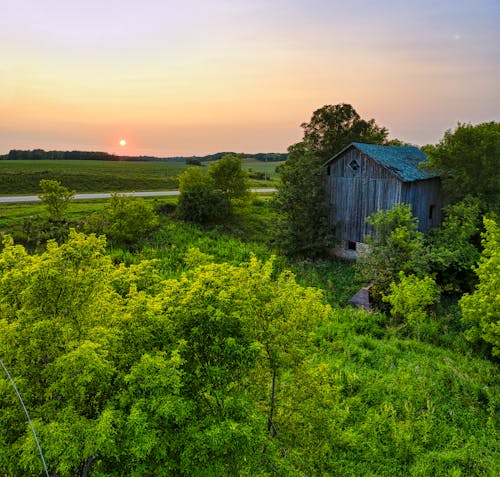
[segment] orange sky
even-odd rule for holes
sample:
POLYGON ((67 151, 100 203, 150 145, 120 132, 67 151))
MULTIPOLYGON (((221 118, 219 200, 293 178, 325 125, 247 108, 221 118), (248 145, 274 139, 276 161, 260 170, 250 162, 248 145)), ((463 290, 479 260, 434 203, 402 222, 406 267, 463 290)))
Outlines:
POLYGON ((418 144, 436 142, 447 128, 453 128, 458 121, 473 123, 500 119, 500 2, 491 0, 459 1, 376 1, 220 0, 186 0, 181 4, 166 0, 92 0, 68 2, 26 0, 3 6, 0 21, 0 154, 14 148, 101 150, 125 154, 151 154, 161 156, 207 154, 219 151, 256 152, 280 152, 301 138, 300 123, 309 120, 313 111, 325 104, 351 103, 364 119, 375 118, 378 124, 389 128, 391 136, 418 144), (126 138, 128 146, 120 148, 118 141, 126 138))

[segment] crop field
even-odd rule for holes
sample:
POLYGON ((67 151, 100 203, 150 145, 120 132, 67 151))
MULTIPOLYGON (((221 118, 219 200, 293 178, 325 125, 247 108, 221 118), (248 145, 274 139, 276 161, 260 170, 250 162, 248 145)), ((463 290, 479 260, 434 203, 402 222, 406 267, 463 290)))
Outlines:
MULTIPOLYGON (((172 190, 178 187, 177 176, 189 166, 182 162, 124 161, 99 161, 85 160, 81 161, 63 160, 18 160, 14 161, 2 160, 0 164, 0 195, 11 195, 34 194, 41 192, 38 185, 41 179, 57 180, 70 189, 79 192, 135 191, 152 190, 172 190)), ((266 173, 267 177, 273 180, 277 180, 276 166, 280 163, 258 161, 249 159, 243 161, 243 168, 266 173)), ((258 181, 252 180, 251 187, 265 187, 270 181, 258 181)))

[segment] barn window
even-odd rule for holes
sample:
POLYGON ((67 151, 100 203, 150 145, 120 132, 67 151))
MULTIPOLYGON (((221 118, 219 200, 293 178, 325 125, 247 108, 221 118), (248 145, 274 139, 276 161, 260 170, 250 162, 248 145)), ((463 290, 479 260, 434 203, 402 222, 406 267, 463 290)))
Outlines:
POLYGON ((354 159, 349 163, 349 167, 355 172, 358 172, 360 168, 360 166, 357 160, 355 159, 354 159))
POLYGON ((347 241, 347 250, 349 250, 356 251, 356 242, 352 241, 347 241))
POLYGON ((429 206, 429 210, 428 217, 431 221, 434 218, 435 206, 434 204, 433 204, 429 206))
POLYGON ((331 168, 329 164, 327 167, 327 176, 330 176, 330 172, 332 172, 330 170, 331 168))

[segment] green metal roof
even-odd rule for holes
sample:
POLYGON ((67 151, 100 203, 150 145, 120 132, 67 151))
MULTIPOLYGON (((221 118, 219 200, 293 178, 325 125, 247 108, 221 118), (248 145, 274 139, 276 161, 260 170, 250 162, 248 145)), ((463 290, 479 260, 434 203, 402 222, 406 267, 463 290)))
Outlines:
POLYGON ((371 158, 378 163, 391 171, 404 182, 409 182, 428 179, 438 177, 438 174, 425 171, 420 168, 420 164, 428 162, 428 159, 425 153, 415 146, 389 146, 377 145, 353 142, 352 144, 328 161, 329 163, 349 148, 354 147, 371 158))

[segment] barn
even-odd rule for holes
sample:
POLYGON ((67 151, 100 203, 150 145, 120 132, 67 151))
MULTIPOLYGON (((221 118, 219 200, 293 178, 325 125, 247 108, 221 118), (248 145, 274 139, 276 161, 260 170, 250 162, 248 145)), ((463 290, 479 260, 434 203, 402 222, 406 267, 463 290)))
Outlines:
POLYGON ((427 156, 415 146, 386 146, 360 143, 354 142, 345 148, 325 163, 327 174, 327 187, 330 204, 330 219, 335 225, 339 244, 334 254, 347 258, 355 258, 365 249, 364 237, 371 232, 371 228, 366 222, 366 217, 379 210, 388 210, 398 203, 410 203, 414 215, 418 218, 419 230, 424 231, 439 224, 442 218, 442 192, 440 180, 437 175, 421 169, 421 164, 427 162, 427 156))

